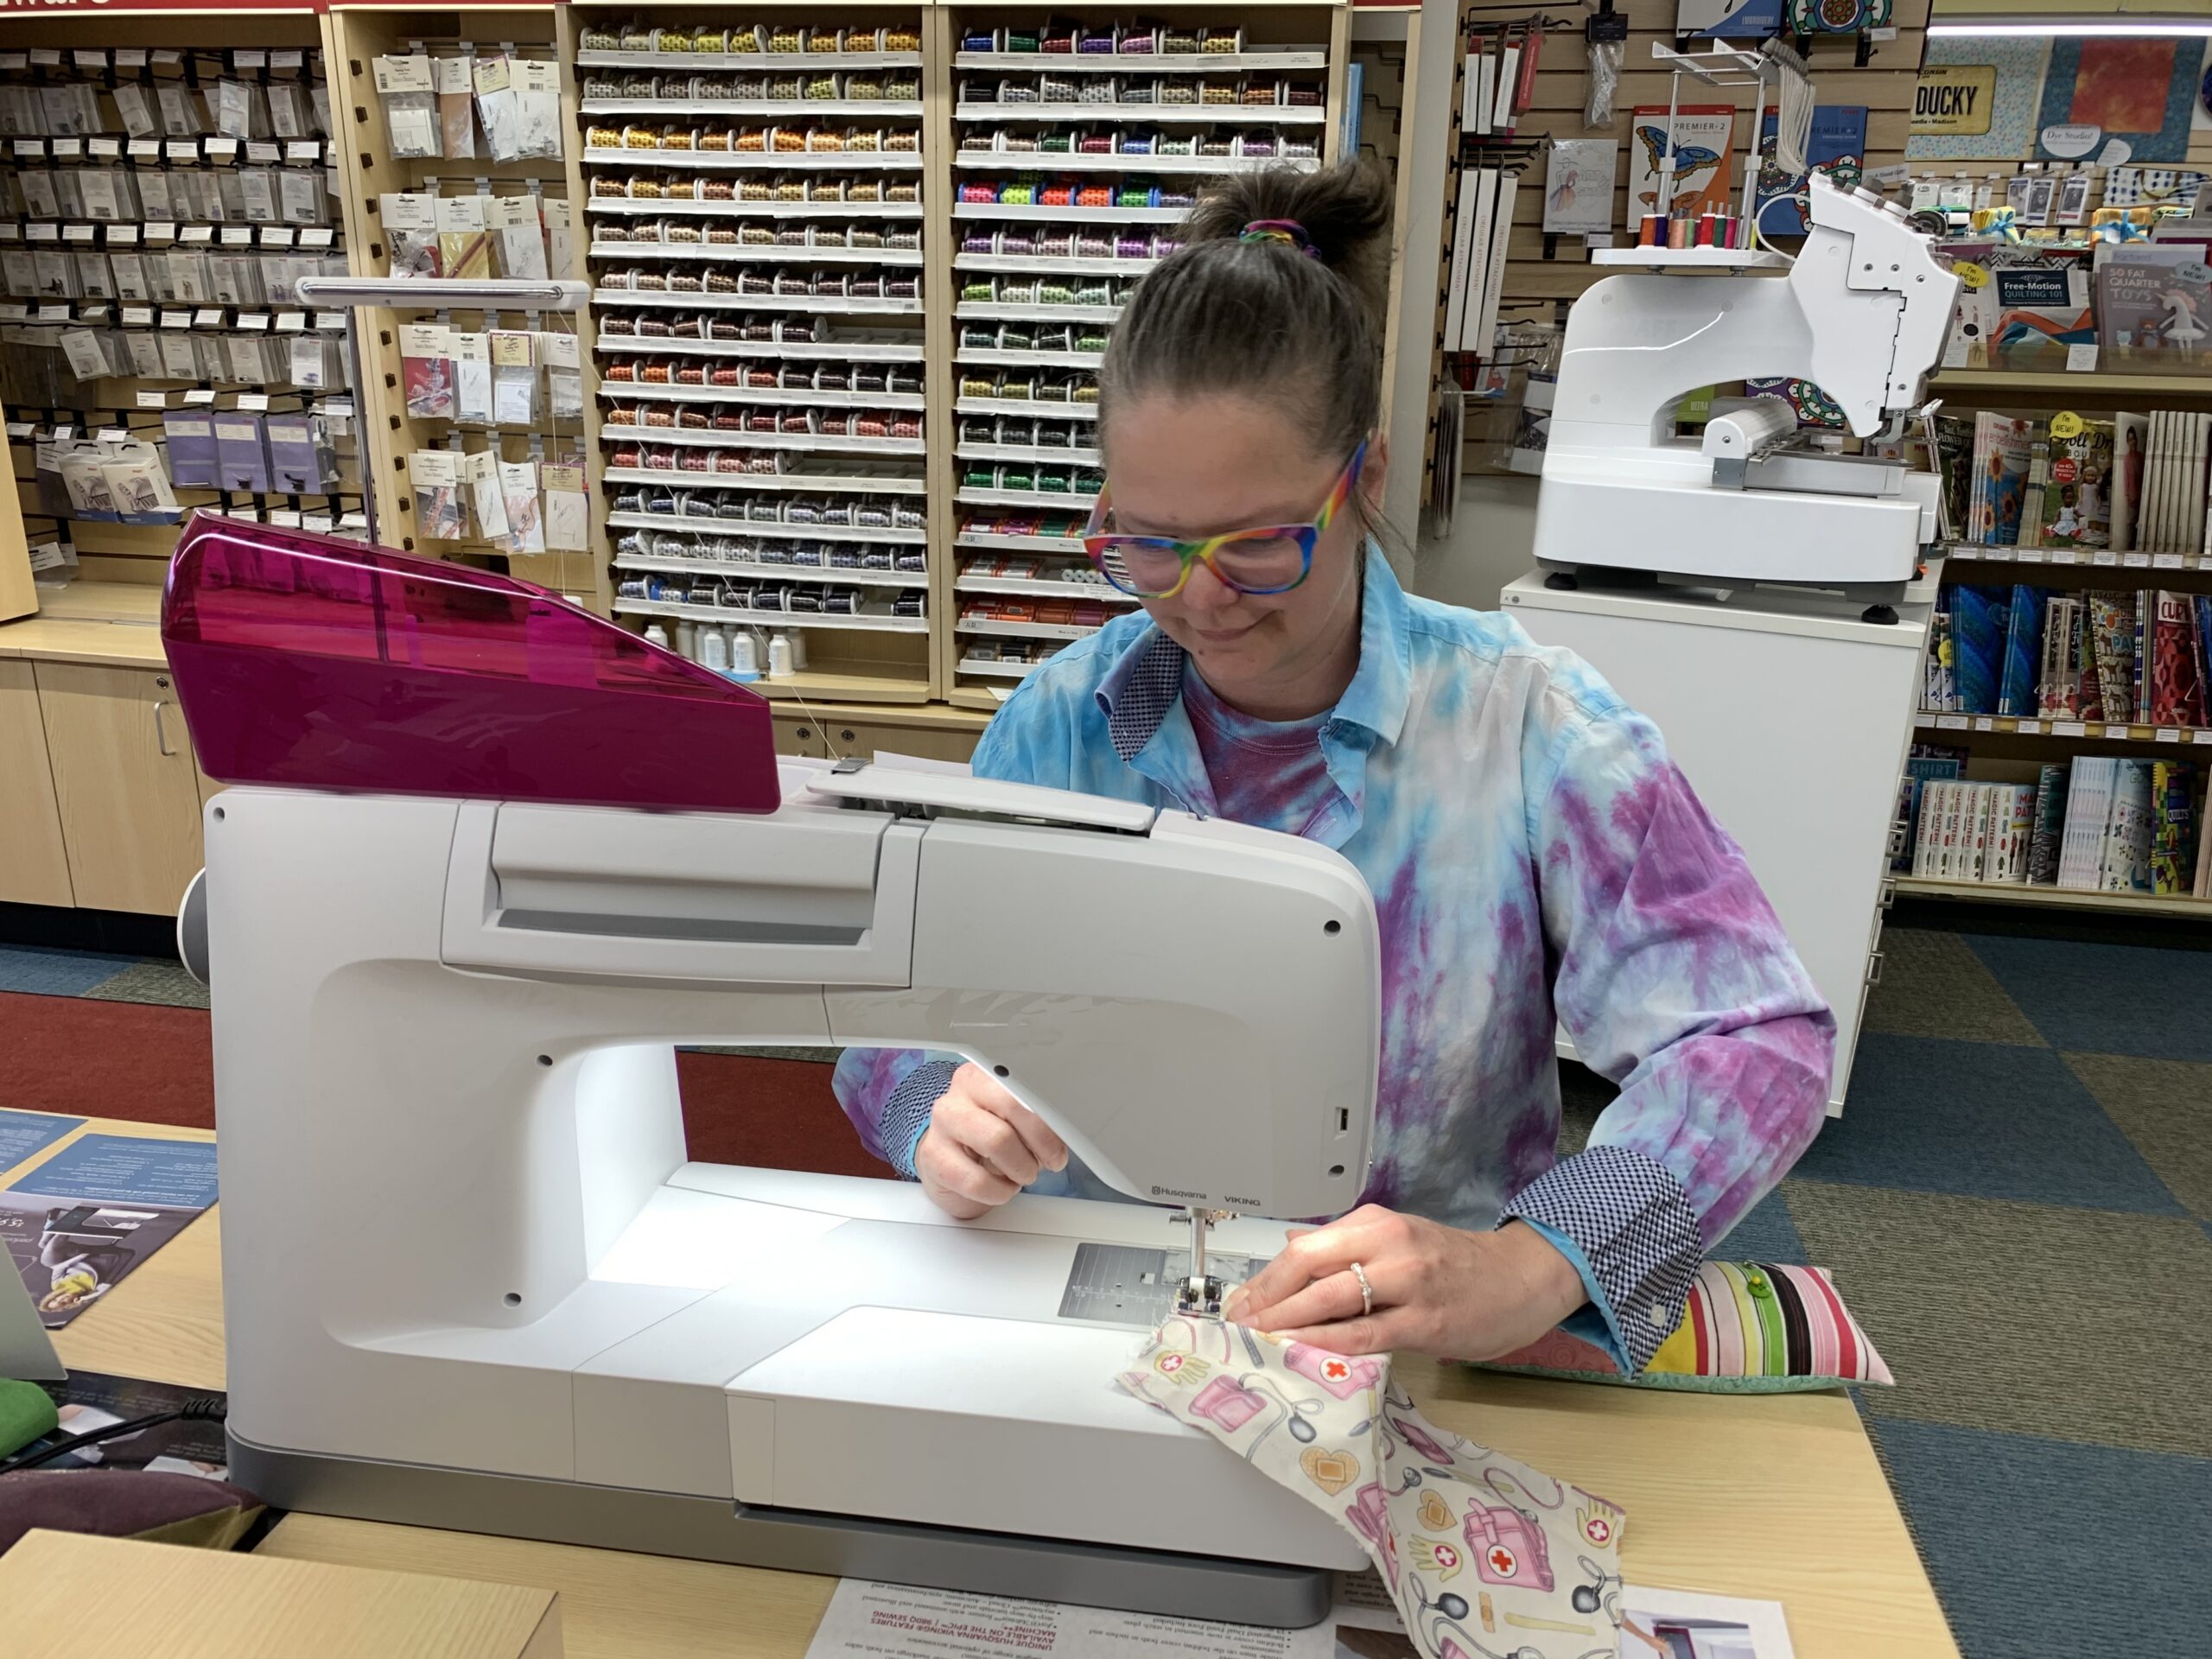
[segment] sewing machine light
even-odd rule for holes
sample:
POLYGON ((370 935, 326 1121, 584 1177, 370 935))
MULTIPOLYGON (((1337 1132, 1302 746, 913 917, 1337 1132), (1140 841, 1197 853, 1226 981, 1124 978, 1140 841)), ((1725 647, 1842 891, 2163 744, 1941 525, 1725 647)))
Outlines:
POLYGON ((766 700, 541 588, 496 573, 300 531, 245 525, 202 512, 188 521, 168 576, 162 613, 162 642, 202 770, 220 782, 302 788, 719 812, 773 812, 780 802, 771 721, 766 700))

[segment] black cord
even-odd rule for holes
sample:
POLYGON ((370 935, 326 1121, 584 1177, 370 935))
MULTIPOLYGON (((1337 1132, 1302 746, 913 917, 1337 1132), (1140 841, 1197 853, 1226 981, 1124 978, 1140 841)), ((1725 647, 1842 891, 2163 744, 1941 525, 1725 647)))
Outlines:
POLYGON ((226 1403, 223 1396, 193 1396, 178 1408, 120 1422, 67 1437, 55 1444, 18 1454, 0 1466, 0 1476, 31 1468, 85 1446, 129 1435, 177 1421, 225 1421, 226 1414, 226 1403))

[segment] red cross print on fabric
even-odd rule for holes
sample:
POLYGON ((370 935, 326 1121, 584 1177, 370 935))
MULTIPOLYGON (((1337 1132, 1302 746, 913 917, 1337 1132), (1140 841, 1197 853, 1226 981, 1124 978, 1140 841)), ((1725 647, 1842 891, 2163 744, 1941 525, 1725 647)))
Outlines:
POLYGON ((1332 1359, 1323 1363, 1322 1374, 1326 1380, 1339 1382, 1346 1380, 1350 1376, 1350 1366, 1342 1359, 1332 1359))
POLYGON ((1172 1372, 1180 1370, 1184 1363, 1184 1355, 1171 1353, 1161 1357, 1158 1363, 1159 1369, 1164 1372, 1172 1372))
POLYGON ((1495 1545, 1489 1552, 1486 1559, 1491 1568, 1502 1578, 1512 1578, 1517 1571, 1518 1562, 1516 1555, 1509 1548, 1502 1545, 1495 1545))
POLYGON ((1601 1546, 1609 1541, 1611 1536, 1611 1523, 1602 1516, 1593 1516, 1586 1524, 1586 1534, 1592 1542, 1601 1546))

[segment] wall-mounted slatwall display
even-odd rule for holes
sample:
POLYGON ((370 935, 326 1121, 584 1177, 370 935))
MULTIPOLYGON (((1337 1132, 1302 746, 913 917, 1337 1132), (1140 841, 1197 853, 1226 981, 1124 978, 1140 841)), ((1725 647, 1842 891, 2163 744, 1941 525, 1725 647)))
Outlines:
POLYGON ((1092 632, 1131 604, 1084 563, 1080 535, 1100 486, 1096 371, 1113 323, 1141 276, 1179 245, 1178 227, 1208 178, 1266 166, 1318 167, 1334 153, 1345 22, 1332 7, 1176 7, 1163 19, 981 8, 958 13, 953 26, 952 318, 957 520, 949 696, 953 702, 990 708, 1061 645, 1092 632))
POLYGON ((309 308, 294 292, 300 277, 343 272, 348 257, 328 143, 331 113, 318 26, 304 17, 235 19, 213 29, 135 27, 111 19, 37 20, 0 41, 0 389, 33 541, 97 574, 155 575, 190 509, 210 506, 250 519, 365 537, 346 313, 309 308))
POLYGON ((453 280, 550 280, 582 275, 573 193, 573 92, 564 58, 565 9, 338 10, 330 18, 340 61, 333 79, 359 168, 360 274, 419 281, 423 302, 364 309, 365 403, 386 462, 373 469, 385 541, 418 553, 502 565, 512 572, 603 610, 607 597, 589 505, 588 478, 595 423, 584 386, 588 328, 580 315, 456 303, 440 286, 453 280))
POLYGON ((926 404, 924 30, 919 10, 814 7, 791 17, 690 10, 653 14, 582 11, 577 56, 607 526, 618 614, 649 619, 695 661, 748 675, 768 695, 922 702, 931 695, 930 424, 926 404))

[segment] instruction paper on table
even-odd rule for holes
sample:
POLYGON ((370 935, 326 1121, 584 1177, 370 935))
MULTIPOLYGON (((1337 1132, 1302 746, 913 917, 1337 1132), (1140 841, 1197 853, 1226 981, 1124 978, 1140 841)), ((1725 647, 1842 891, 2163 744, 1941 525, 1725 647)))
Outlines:
MULTIPOLYGON (((1063 1659, 1160 1659, 1177 1654, 1234 1659, 1410 1659, 1414 1651, 1379 1579, 1370 1573, 1338 1576, 1335 1605, 1319 1624, 1294 1630, 1127 1612, 852 1580, 841 1580, 807 1651, 807 1659, 979 1659, 1016 1653, 1063 1659)), ((1618 1659, 1795 1659, 1780 1604, 1628 1586, 1624 1588, 1618 1659)), ((1467 1659, 1512 1659, 1510 1647, 1467 1659)))

